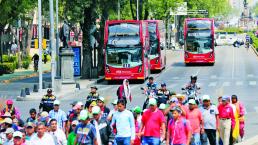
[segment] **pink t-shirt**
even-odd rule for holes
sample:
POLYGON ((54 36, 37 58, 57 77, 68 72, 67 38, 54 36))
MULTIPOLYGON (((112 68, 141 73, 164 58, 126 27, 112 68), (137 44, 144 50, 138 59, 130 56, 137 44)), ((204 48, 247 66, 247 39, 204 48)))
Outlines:
POLYGON ((163 114, 160 110, 156 109, 157 110, 153 112, 148 109, 148 110, 143 113, 142 119, 142 123, 145 127, 144 134, 144 136, 151 137, 155 137, 159 138, 160 136, 160 130, 163 122, 164 124, 165 122, 165 118, 163 114))
POLYGON ((192 110, 188 109, 187 111, 187 115, 186 117, 190 122, 191 127, 194 135, 195 132, 196 133, 200 133, 201 123, 202 119, 203 121, 202 115, 199 109, 197 108, 196 108, 192 110))
POLYGON ((187 142, 188 133, 191 131, 191 127, 189 121, 182 117, 180 117, 177 121, 173 120, 174 121, 170 122, 171 120, 169 122, 168 126, 168 130, 170 133, 170 140, 171 144, 186 144, 187 142))

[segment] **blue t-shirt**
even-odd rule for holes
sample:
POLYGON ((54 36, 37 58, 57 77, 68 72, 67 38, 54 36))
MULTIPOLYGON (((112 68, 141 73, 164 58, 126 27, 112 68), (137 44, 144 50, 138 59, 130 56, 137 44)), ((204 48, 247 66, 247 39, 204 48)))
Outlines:
POLYGON ((79 124, 78 124, 75 130, 75 134, 77 134, 79 136, 77 142, 79 144, 87 144, 92 145, 94 141, 95 138, 96 140, 96 130, 94 126, 90 123, 86 124, 86 125, 81 123, 79 124))

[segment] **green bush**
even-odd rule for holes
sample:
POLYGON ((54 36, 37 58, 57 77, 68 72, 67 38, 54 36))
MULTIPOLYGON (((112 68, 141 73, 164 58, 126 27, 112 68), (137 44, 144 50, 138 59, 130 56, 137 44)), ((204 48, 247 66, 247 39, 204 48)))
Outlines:
POLYGON ((13 71, 17 68, 16 67, 15 63, 3 63, 1 64, 0 65, 0 74, 10 74, 15 72, 13 71))
POLYGON ((236 32, 237 34, 244 33, 244 30, 240 28, 234 27, 228 27, 230 28, 226 28, 219 30, 215 31, 218 32, 228 32, 231 33, 229 32, 233 33, 236 32))
POLYGON ((255 33, 249 32, 248 35, 250 35, 251 39, 252 37, 253 42, 252 46, 253 44, 253 48, 254 46, 258 52, 258 38, 253 34, 255 33))
POLYGON ((31 61, 25 60, 23 61, 22 62, 22 68, 27 69, 29 68, 30 62, 31 61))

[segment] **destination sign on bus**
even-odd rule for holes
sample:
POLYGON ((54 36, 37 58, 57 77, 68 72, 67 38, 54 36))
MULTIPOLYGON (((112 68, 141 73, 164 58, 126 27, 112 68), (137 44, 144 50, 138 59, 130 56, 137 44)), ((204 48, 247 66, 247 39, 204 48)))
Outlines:
POLYGON ((196 36, 202 37, 206 37, 210 36, 210 33, 188 33, 188 36, 192 37, 190 36, 194 37, 198 37, 196 36))

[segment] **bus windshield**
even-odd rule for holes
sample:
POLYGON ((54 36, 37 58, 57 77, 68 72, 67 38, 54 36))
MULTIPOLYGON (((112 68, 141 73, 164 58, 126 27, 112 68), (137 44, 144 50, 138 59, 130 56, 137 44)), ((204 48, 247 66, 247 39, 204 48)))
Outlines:
POLYGON ((150 36, 150 49, 149 53, 150 59, 152 59, 158 56, 159 52, 158 54, 158 41, 156 29, 156 23, 149 23, 148 25, 148 29, 150 36))
POLYGON ((109 65, 113 67, 120 68, 130 68, 135 67, 141 65, 142 65, 142 48, 139 46, 118 47, 115 46, 107 46, 106 53, 106 59, 107 65, 109 65))
POLYGON ((211 44, 212 40, 213 39, 206 37, 208 38, 206 38, 198 39, 200 38, 194 39, 189 38, 185 41, 187 41, 186 43, 187 47, 186 45, 186 50, 192 53, 197 54, 202 54, 212 52, 211 44))

